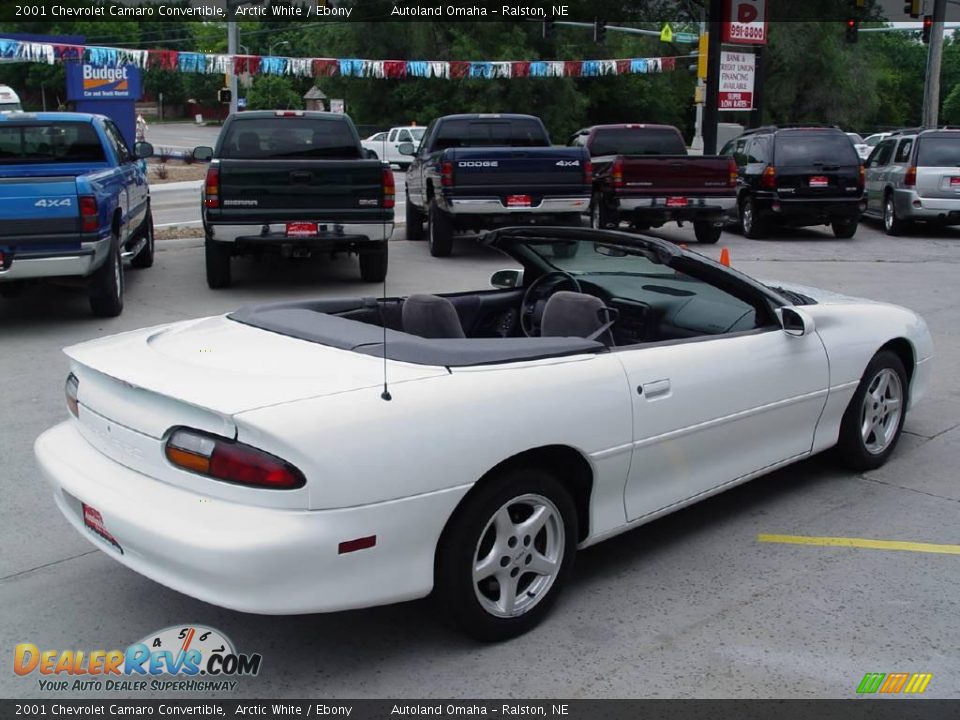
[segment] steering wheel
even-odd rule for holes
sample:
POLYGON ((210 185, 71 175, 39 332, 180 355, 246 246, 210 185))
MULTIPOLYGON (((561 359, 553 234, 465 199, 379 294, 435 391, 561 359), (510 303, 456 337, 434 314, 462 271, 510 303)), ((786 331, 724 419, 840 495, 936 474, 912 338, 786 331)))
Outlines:
POLYGON ((527 337, 536 337, 540 335, 540 327, 543 311, 550 296, 559 289, 562 284, 569 283, 576 292, 582 292, 580 284, 573 275, 565 271, 556 270, 546 273, 533 281, 524 294, 521 305, 520 320, 521 329, 527 337))

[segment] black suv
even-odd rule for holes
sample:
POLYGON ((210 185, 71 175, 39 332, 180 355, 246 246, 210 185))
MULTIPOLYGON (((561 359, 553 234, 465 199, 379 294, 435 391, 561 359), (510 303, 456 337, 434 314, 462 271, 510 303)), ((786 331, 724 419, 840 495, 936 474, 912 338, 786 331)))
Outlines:
POLYGON ((726 144, 720 154, 732 156, 738 168, 738 195, 735 218, 746 238, 761 238, 773 224, 797 227, 829 224, 837 238, 850 238, 855 234, 859 219, 865 208, 863 166, 850 138, 840 129, 833 127, 768 126, 750 130, 726 144))

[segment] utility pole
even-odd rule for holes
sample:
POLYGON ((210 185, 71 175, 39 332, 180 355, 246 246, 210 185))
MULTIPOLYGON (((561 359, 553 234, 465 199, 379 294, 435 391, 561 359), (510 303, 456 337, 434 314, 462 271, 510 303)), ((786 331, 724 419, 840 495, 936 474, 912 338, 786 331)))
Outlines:
POLYGON ((933 13, 933 21, 928 52, 924 91, 922 122, 923 127, 933 128, 937 126, 940 94, 940 79, 942 59, 944 26, 946 7, 946 0, 934 0, 933 13))
POLYGON ((705 105, 703 115, 703 151, 705 155, 712 155, 717 153, 718 119, 719 115, 718 106, 721 48, 722 24, 725 0, 710 0, 708 21, 709 33, 708 60, 708 68, 706 84, 705 105))
POLYGON ((758 45, 754 51, 755 57, 754 89, 753 96, 754 108, 750 115, 749 124, 749 128, 756 128, 762 126, 762 121, 764 94, 763 94, 765 75, 764 60, 765 50, 762 45, 758 45))
MULTIPOLYGON (((239 34, 238 25, 236 19, 236 10, 238 3, 233 0, 228 0, 227 4, 228 30, 228 55, 233 56, 238 53, 239 39, 239 34)), ((230 97, 229 110, 231 114, 237 112, 238 90, 237 76, 234 72, 232 63, 230 64, 227 75, 228 77, 228 87, 230 91, 230 97)))

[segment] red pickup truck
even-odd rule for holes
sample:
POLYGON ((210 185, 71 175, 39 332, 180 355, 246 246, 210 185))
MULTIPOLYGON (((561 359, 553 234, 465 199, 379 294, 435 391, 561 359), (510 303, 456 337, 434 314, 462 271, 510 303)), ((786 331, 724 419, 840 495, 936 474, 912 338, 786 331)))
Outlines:
POLYGON ((671 221, 693 223, 698 243, 714 243, 719 239, 726 214, 732 212, 736 204, 737 168, 731 158, 724 156, 688 156, 685 143, 679 131, 673 126, 642 124, 597 125, 583 129, 571 137, 569 145, 585 147, 591 155, 594 177, 593 191, 590 212, 592 226, 596 228, 615 228, 623 221, 628 221, 638 231, 660 226, 671 221))

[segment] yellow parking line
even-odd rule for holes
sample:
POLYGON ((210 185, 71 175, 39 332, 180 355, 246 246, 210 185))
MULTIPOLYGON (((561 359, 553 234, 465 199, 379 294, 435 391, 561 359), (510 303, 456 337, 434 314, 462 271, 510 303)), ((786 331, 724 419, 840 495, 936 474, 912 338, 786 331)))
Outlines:
POLYGON ((937 544, 914 542, 879 540, 857 538, 801 536, 770 534, 758 534, 757 542, 840 547, 847 547, 928 553, 960 555, 960 545, 937 544))

